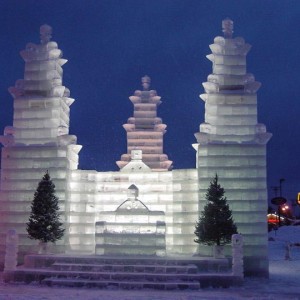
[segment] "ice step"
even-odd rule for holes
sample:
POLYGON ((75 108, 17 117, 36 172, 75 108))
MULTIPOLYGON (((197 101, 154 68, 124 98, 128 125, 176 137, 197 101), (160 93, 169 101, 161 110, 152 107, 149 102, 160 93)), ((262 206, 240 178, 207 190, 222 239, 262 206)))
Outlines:
POLYGON ((107 272, 103 273, 95 272, 60 271, 48 269, 20 269, 10 272, 6 272, 4 275, 4 282, 26 282, 24 283, 36 282, 42 284, 68 286, 90 286, 101 287, 114 286, 121 288, 142 288, 147 287, 157 289, 167 289, 176 288, 181 289, 186 288, 195 289, 200 287, 202 288, 211 286, 216 287, 228 287, 234 285, 241 285, 243 281, 242 278, 235 276, 231 273, 208 273, 186 274, 175 274, 135 273, 119 272, 113 273, 107 272))
POLYGON ((229 264, 229 260, 225 258, 223 259, 214 259, 210 257, 164 257, 142 256, 106 256, 84 255, 26 255, 25 260, 25 266, 30 267, 35 267, 50 266, 55 263, 63 263, 86 264, 91 264, 95 265, 99 264, 120 265, 159 265, 163 266, 172 265, 170 266, 202 265, 204 266, 210 264, 210 265, 229 264))
POLYGON ((78 278, 86 280, 132 280, 141 281, 145 280, 152 281, 174 281, 178 280, 185 281, 192 281, 198 279, 198 275, 194 274, 162 273, 150 273, 144 272, 140 273, 136 272, 102 272, 80 271, 63 271, 44 269, 18 269, 20 270, 13 271, 14 275, 14 281, 23 281, 28 282, 37 281, 39 282, 44 279, 49 277, 59 279, 69 279, 78 278))
POLYGON ((179 266, 165 265, 157 265, 159 264, 151 265, 147 264, 143 265, 139 265, 131 264, 133 265, 115 264, 104 264, 94 265, 90 264, 60 263, 54 263, 52 266, 54 270, 65 271, 86 271, 103 272, 107 271, 112 272, 135 272, 139 273, 143 272, 158 273, 164 273, 187 274, 194 274, 198 272, 198 268, 194 265, 179 266))
POLYGON ((242 283, 242 279, 232 274, 230 266, 231 264, 229 259, 215 259, 208 257, 177 257, 121 256, 107 256, 81 255, 74 256, 66 255, 29 255, 25 257, 25 264, 14 271, 4 273, 4 282, 35 282, 52 285, 73 286, 87 286, 104 287, 115 286, 118 288, 126 288, 130 289, 139 288, 168 289, 196 289, 209 286, 220 286, 225 287, 242 283))
POLYGON ((95 280, 71 279, 60 279, 51 278, 47 279, 43 279, 42 283, 50 286, 57 286, 80 287, 85 287, 89 288, 93 287, 102 288, 113 287, 125 289, 139 289, 148 288, 169 290, 174 289, 190 289, 199 290, 200 286, 199 282, 184 282, 180 281, 164 282, 138 281, 128 281, 106 280, 101 281, 95 280))

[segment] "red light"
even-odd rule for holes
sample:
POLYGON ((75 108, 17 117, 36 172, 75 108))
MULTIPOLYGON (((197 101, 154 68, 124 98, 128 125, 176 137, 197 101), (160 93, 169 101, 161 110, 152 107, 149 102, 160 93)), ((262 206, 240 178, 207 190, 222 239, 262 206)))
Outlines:
POLYGON ((279 220, 277 215, 273 214, 269 214, 267 215, 268 223, 277 224, 279 223, 279 220))

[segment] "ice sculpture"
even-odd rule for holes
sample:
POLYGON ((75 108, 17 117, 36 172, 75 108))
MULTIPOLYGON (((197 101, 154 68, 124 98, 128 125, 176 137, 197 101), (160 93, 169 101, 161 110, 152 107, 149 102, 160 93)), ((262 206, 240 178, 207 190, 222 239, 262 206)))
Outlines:
POLYGON ((98 219, 102 219, 102 221, 96 221, 96 243, 95 254, 120 254, 143 255, 158 255, 160 256, 165 254, 165 232, 166 228, 165 221, 165 213, 161 211, 150 211, 145 204, 138 199, 138 189, 135 185, 131 185, 128 189, 128 199, 121 204, 115 211, 107 212, 103 212, 99 214, 98 219))
MULTIPOLYGON (((163 137, 166 127, 157 116, 157 109, 160 99, 154 90, 149 90, 150 78, 146 76, 142 78, 143 90, 137 91, 130 99, 134 105, 134 115, 124 126, 127 133, 127 151, 118 163, 120 172, 99 172, 92 170, 77 170, 78 156, 81 146, 76 144, 76 136, 69 135, 69 111, 74 99, 70 98, 70 92, 62 83, 62 65, 66 62, 55 42, 51 41, 52 29, 46 25, 41 27, 41 41, 39 45, 29 43, 21 53, 25 63, 24 79, 20 80, 9 90, 14 98, 13 126, 7 126, 0 140, 3 145, 1 157, 2 161, 0 201, 0 263, 4 262, 6 231, 15 228, 20 240, 19 255, 26 254, 35 242, 27 238, 26 228, 33 194, 42 175, 48 170, 55 185, 66 227, 65 239, 59 242, 57 250, 69 253, 99 254, 111 252, 105 245, 121 240, 117 254, 141 253, 139 248, 134 252, 126 245, 128 234, 136 231, 137 235, 133 240, 137 245, 151 242, 155 247, 147 247, 147 253, 163 255, 193 255, 196 251, 194 230, 199 214, 204 205, 204 195, 211 179, 217 172, 223 185, 239 232, 244 236, 245 274, 264 275, 268 274, 266 210, 267 203, 266 182, 266 144, 271 136, 263 125, 257 122, 256 92, 260 85, 246 70, 246 55, 251 47, 241 38, 232 38, 233 24, 231 20, 223 20, 224 37, 216 37, 211 47, 212 53, 208 57, 213 63, 213 73, 203 85, 206 93, 201 96, 205 103, 205 120, 196 136, 198 143, 194 145, 197 151, 197 167, 193 169, 170 170, 173 164, 163 152, 163 137), (126 201, 126 194, 131 186, 139 188, 139 202, 134 188, 126 201)), ((205 248, 201 247, 200 251, 210 254, 205 248)))
POLYGON ((124 168, 129 161, 131 151, 135 149, 143 151, 143 162, 153 170, 160 171, 166 171, 172 169, 172 161, 169 161, 167 155, 163 153, 163 136, 166 131, 166 125, 162 123, 162 119, 157 117, 157 106, 161 103, 160 99, 155 90, 149 90, 151 81, 150 77, 146 75, 147 76, 142 77, 142 81, 143 91, 139 90, 135 91, 134 95, 129 97, 134 106, 134 116, 128 119, 128 123, 123 125, 127 133, 127 154, 123 154, 120 161, 116 161, 120 169, 124 168))
MULTIPOLYGON (((70 106, 74 100, 70 96, 70 91, 62 83, 63 65, 68 61, 62 58, 62 52, 58 47, 56 42, 50 40, 52 32, 51 27, 43 24, 40 29, 40 44, 27 43, 25 50, 20 51, 25 63, 24 79, 17 80, 14 87, 8 88, 14 100, 13 126, 6 127, 0 140, 3 145, 2 151, 1 190, 0 198, 1 216, 1 245, 4 245, 4 237, 7 230, 14 227, 19 234, 20 244, 19 252, 24 253, 29 249, 31 244, 36 242, 27 239, 26 224, 28 220, 33 195, 42 174, 48 169, 56 186, 56 193, 60 200, 60 208, 65 212, 66 186, 69 171, 78 167, 78 153, 81 148, 76 142, 76 136, 69 135, 69 120, 70 106)), ((64 241, 57 243, 63 245, 64 241)))
MULTIPOLYGON (((246 56, 251 47, 240 37, 233 38, 233 22, 227 19, 222 22, 224 37, 217 36, 210 48, 213 53, 206 57, 213 63, 213 72, 203 84, 206 93, 199 96, 205 103, 205 122, 201 124, 199 132, 195 134, 198 144, 193 145, 197 152, 197 164, 199 180, 200 199, 203 199, 211 178, 217 173, 226 191, 226 195, 239 231, 243 236, 245 247, 245 264, 248 274, 268 273, 267 246, 267 229, 266 222, 267 200, 266 173, 266 145, 271 136, 266 130, 265 126, 257 122, 257 98, 256 93, 260 85, 246 69, 246 56)), ((200 202, 200 211, 205 203, 200 202)))
MULTIPOLYGON (((74 170, 70 173, 68 188, 68 210, 69 226, 67 246, 67 253, 94 253, 96 244, 101 242, 95 236, 96 229, 98 234, 104 232, 105 227, 109 223, 109 228, 120 229, 119 218, 123 214, 127 213, 127 218, 123 218, 124 222, 144 220, 139 227, 141 229, 147 226, 146 218, 150 229, 154 231, 156 227, 156 219, 161 222, 162 212, 164 213, 166 255, 179 254, 193 254, 196 250, 196 245, 193 240, 195 221, 198 217, 198 186, 196 169, 189 170, 174 170, 170 172, 151 171, 141 172, 136 170, 125 172, 100 172, 84 170, 74 170), (140 216, 134 216, 125 210, 124 196, 132 184, 138 187, 140 200, 154 215, 159 212, 154 219, 147 216, 147 210, 139 210, 140 216), (120 212, 116 212, 119 206, 120 212), (100 222, 108 222, 105 224, 100 222)), ((104 247, 99 247, 99 253, 104 253, 104 247)), ((128 254, 128 250, 124 249, 124 254, 128 254)))

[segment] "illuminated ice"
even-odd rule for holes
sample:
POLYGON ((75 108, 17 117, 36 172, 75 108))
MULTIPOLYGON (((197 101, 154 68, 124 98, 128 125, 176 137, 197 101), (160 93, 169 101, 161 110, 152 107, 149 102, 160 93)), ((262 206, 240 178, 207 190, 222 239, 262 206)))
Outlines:
MULTIPOLYGON (((25 62, 24 78, 16 81, 15 87, 8 88, 14 99, 14 105, 13 126, 7 126, 4 131, 4 135, 0 137, 0 141, 3 145, 2 151, 1 188, 1 248, 4 244, 5 232, 14 227, 19 234, 20 244, 20 253, 26 252, 34 242, 27 238, 25 225, 28 220, 33 194, 42 176, 48 169, 56 186, 56 193, 60 200, 60 207, 63 213, 62 219, 66 221, 65 208, 67 196, 66 186, 70 170, 77 169, 78 161, 78 156, 81 146, 76 145, 76 136, 69 135, 69 121, 70 105, 75 101, 70 97, 70 92, 62 83, 62 66, 68 61, 62 58, 62 51, 58 48, 57 43, 50 40, 52 31, 51 26, 43 25, 40 29, 40 44, 27 43, 26 48, 20 52, 25 62)), ((63 248, 64 241, 60 241, 57 246, 63 248)))
POLYGON ((204 84, 205 93, 199 96, 205 103, 205 120, 195 135, 198 143, 193 145, 197 152, 195 169, 172 170, 172 163, 164 152, 162 140, 167 127, 157 115, 157 107, 161 101, 155 90, 149 90, 151 80, 147 75, 142 78, 143 90, 138 90, 130 97, 134 110, 133 114, 123 126, 127 134, 127 151, 117 163, 121 171, 101 172, 90 170, 78 170, 78 156, 81 146, 76 144, 76 136, 69 134, 69 119, 70 107, 74 100, 70 96, 70 91, 62 84, 63 66, 66 62, 56 42, 51 41, 52 30, 47 24, 41 27, 41 44, 29 43, 21 53, 25 63, 24 78, 16 81, 15 86, 9 89, 14 99, 13 126, 7 126, 0 140, 3 145, 1 157, 0 226, 0 256, 4 261, 6 232, 13 227, 19 236, 19 255, 38 250, 38 242, 28 239, 25 225, 28 220, 33 194, 42 175, 48 170, 55 185, 63 220, 66 229, 64 239, 58 242, 54 248, 57 252, 92 254, 125 254, 178 255, 211 254, 211 249, 203 246, 198 247, 194 240, 195 224, 204 205, 204 195, 211 179, 217 173, 224 188, 239 232, 243 235, 246 272, 258 275, 268 274, 266 213, 267 203, 266 174, 266 144, 271 136, 257 119, 257 101, 256 92, 260 85, 251 73, 246 73, 246 55, 251 47, 241 38, 233 38, 233 21, 225 20, 223 24, 224 37, 216 37, 210 48, 212 52, 207 58, 213 62, 213 72, 204 84))
MULTIPOLYGON (((246 68, 246 56, 251 46, 245 43, 244 39, 239 37, 233 38, 233 22, 227 19, 222 22, 224 37, 216 37, 210 47, 212 54, 208 55, 208 59, 213 62, 213 74, 208 76, 208 82, 203 83, 205 93, 199 96, 205 103, 205 122, 201 124, 199 132, 195 134, 198 144, 193 145, 197 152, 197 161, 199 181, 199 197, 203 200, 209 182, 216 172, 222 181, 230 207, 233 211, 233 217, 238 228, 238 232, 242 234, 245 245, 245 264, 248 273, 257 274, 263 274, 267 272, 267 229, 265 216, 267 209, 266 164, 266 145, 271 136, 266 130, 265 125, 257 122, 257 101, 256 92, 261 84, 256 82, 253 74, 247 73, 246 68)), ((203 205, 200 201, 199 210, 203 210, 203 205)))
POLYGON ((98 213, 98 220, 103 220, 96 222, 95 245, 95 254, 123 254, 146 255, 165 255, 165 232, 166 228, 165 221, 165 213, 162 211, 152 211, 147 208, 145 204, 138 199, 138 189, 135 185, 131 185, 128 189, 128 199, 123 202, 115 211, 98 213))
POLYGON ((163 136, 166 131, 166 125, 162 123, 162 119, 157 117, 157 107, 161 102, 161 97, 157 96, 157 92, 154 90, 149 90, 151 80, 149 76, 143 76, 142 81, 143 91, 139 90, 135 91, 134 95, 129 98, 134 106, 134 117, 128 118, 128 123, 123 125, 127 133, 127 154, 123 154, 120 161, 117 161, 117 165, 122 169, 130 160, 130 155, 132 150, 138 149, 143 152, 143 162, 151 168, 151 169, 160 171, 169 170, 172 168, 172 161, 169 161, 167 155, 163 154, 163 136))

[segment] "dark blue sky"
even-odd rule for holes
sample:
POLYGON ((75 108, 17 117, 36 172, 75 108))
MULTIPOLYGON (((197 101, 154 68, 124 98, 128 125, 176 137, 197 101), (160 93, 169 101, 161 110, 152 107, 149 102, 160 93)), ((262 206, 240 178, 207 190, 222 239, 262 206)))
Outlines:
POLYGON ((57 42, 68 62, 64 67, 64 83, 71 91, 71 95, 76 101, 71 107, 71 124, 70 133, 77 135, 79 144, 83 145, 80 157, 80 169, 95 169, 100 171, 117 170, 115 163, 126 150, 126 134, 122 126, 132 114, 132 105, 128 98, 135 90, 140 88, 140 78, 147 73, 152 79, 152 88, 157 90, 163 102, 159 109, 159 115, 167 126, 164 151, 174 163, 175 168, 193 168, 195 164, 195 152, 191 145, 196 142, 194 136, 204 119, 204 103, 198 96, 204 92, 202 84, 211 72, 212 65, 205 56, 210 53, 209 46, 215 36, 221 35, 221 20, 229 16, 234 22, 236 36, 242 36, 253 46, 248 56, 248 72, 253 73, 262 86, 258 93, 259 122, 266 124, 268 131, 274 134, 268 145, 268 165, 269 187, 278 185, 280 177, 287 179, 283 184, 283 194, 291 200, 300 189, 300 136, 300 78, 299 74, 300 60, 300 0, 222 0, 83 0, 0 0, 0 68, 1 72, 0 89, 0 131, 7 125, 12 125, 12 99, 7 90, 18 79, 23 77, 24 63, 18 53, 29 42, 39 43, 39 26, 46 23, 53 27, 53 40, 57 42))

